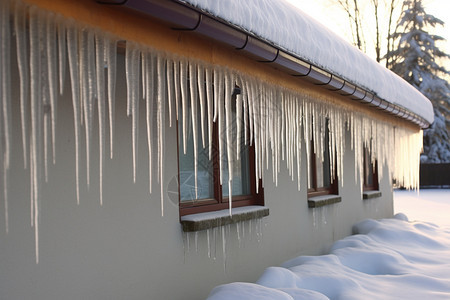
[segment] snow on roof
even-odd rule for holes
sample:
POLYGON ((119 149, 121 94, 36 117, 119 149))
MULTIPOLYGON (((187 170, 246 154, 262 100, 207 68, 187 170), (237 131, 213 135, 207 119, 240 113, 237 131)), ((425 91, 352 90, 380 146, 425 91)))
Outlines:
POLYGON ((362 52, 342 39, 318 22, 299 9, 289 3, 279 0, 248 0, 244 1, 238 0, 219 1, 203 0, 182 0, 188 3, 257 36, 275 46, 294 54, 300 58, 361 87, 373 93, 382 99, 402 107, 420 116, 430 123, 435 119, 431 102, 412 86, 395 74, 382 66, 362 52))
POLYGON ((405 215, 399 214, 393 219, 374 220, 370 219, 358 223, 353 227, 356 234, 337 241, 332 247, 330 254, 318 256, 300 256, 287 261, 280 267, 268 267, 255 284, 238 282, 219 286, 213 289, 207 300, 237 299, 318 299, 430 299, 448 299, 450 294, 449 266, 450 250, 450 232, 446 229, 426 222, 409 222, 405 215))

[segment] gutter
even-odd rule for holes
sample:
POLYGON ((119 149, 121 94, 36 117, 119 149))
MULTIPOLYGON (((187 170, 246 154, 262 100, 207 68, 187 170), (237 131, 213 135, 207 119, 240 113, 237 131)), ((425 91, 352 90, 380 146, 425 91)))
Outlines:
POLYGON ((203 35, 232 47, 239 52, 243 52, 249 57, 261 63, 268 64, 293 76, 301 78, 330 91, 337 93, 350 99, 365 104, 389 114, 405 119, 425 129, 431 125, 425 119, 400 106, 380 98, 373 93, 303 60, 292 53, 286 51, 236 26, 209 14, 179 0, 95 0, 100 3, 126 7, 167 22, 171 24, 173 30, 190 31, 203 35))

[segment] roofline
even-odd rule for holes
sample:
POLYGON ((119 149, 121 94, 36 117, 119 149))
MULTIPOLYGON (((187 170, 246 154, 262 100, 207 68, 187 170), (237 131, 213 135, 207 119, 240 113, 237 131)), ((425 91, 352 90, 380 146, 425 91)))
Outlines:
POLYGON ((323 69, 300 58, 293 53, 271 43, 233 24, 227 22, 180 0, 96 0, 102 4, 112 4, 127 7, 170 23, 173 25, 172 30, 192 31, 233 47, 236 51, 243 52, 248 56, 258 62, 272 65, 291 75, 308 81, 313 84, 353 100, 414 123, 424 129, 429 127, 430 123, 420 116, 403 107, 381 98, 374 93, 323 69))

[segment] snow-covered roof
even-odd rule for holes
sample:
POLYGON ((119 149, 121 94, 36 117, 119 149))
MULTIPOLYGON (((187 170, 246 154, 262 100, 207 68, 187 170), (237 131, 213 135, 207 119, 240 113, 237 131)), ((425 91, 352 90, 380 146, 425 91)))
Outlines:
POLYGON ((183 0, 186 2, 245 31, 249 32, 261 39, 298 57, 373 93, 380 98, 406 109, 432 123, 434 119, 433 107, 430 101, 418 91, 404 80, 369 57, 299 9, 283 0, 248 0, 244 1, 238 0, 217 1, 207 0, 183 0))

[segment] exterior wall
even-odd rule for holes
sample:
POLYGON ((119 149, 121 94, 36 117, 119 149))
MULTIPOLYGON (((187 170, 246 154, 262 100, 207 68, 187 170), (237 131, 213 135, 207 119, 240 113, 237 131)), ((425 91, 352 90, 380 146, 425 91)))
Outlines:
MULTIPOLYGON (((279 186, 275 187, 271 180, 272 170, 266 170, 265 201, 270 210, 270 215, 262 220, 239 225, 240 241, 237 235, 237 224, 210 231, 212 258, 208 258, 207 232, 184 234, 181 229, 177 204, 166 197, 164 218, 160 213, 160 197, 158 185, 154 182, 153 194, 149 196, 145 120, 142 109, 137 183, 132 183, 131 121, 126 115, 126 92, 123 56, 119 57, 116 115, 115 158, 106 162, 104 180, 104 205, 99 206, 97 138, 93 138, 90 190, 83 181, 81 185, 81 203, 77 206, 75 188, 75 152, 69 76, 66 76, 66 92, 59 101, 58 118, 56 165, 50 165, 48 183, 43 183, 40 212, 40 263, 35 265, 34 242, 34 230, 30 227, 29 170, 23 170, 21 146, 20 119, 18 108, 18 76, 13 66, 13 153, 9 187, 9 235, 0 230, 0 299, 204 299, 215 285, 234 281, 255 281, 266 267, 279 264, 295 256, 325 253, 333 241, 351 234, 352 224, 365 218, 389 217, 393 214, 392 192, 386 169, 380 187, 383 197, 362 201, 358 183, 354 183, 354 166, 353 151, 345 151, 344 188, 339 190, 343 202, 321 208, 311 209, 307 207, 306 186, 306 169, 302 169, 302 191, 298 192, 296 182, 292 182, 283 164, 279 180, 279 186), (221 238, 224 230, 226 239, 221 238)), ((177 174, 177 129, 166 127, 165 179, 167 192, 173 179, 177 174)), ((4 225, 4 217, 2 213, 0 223, 4 225)), ((349 135, 346 149, 350 149, 349 135)), ((303 152, 303 163, 307 159, 303 152)), ((86 167, 82 164, 82 175, 86 167)))

